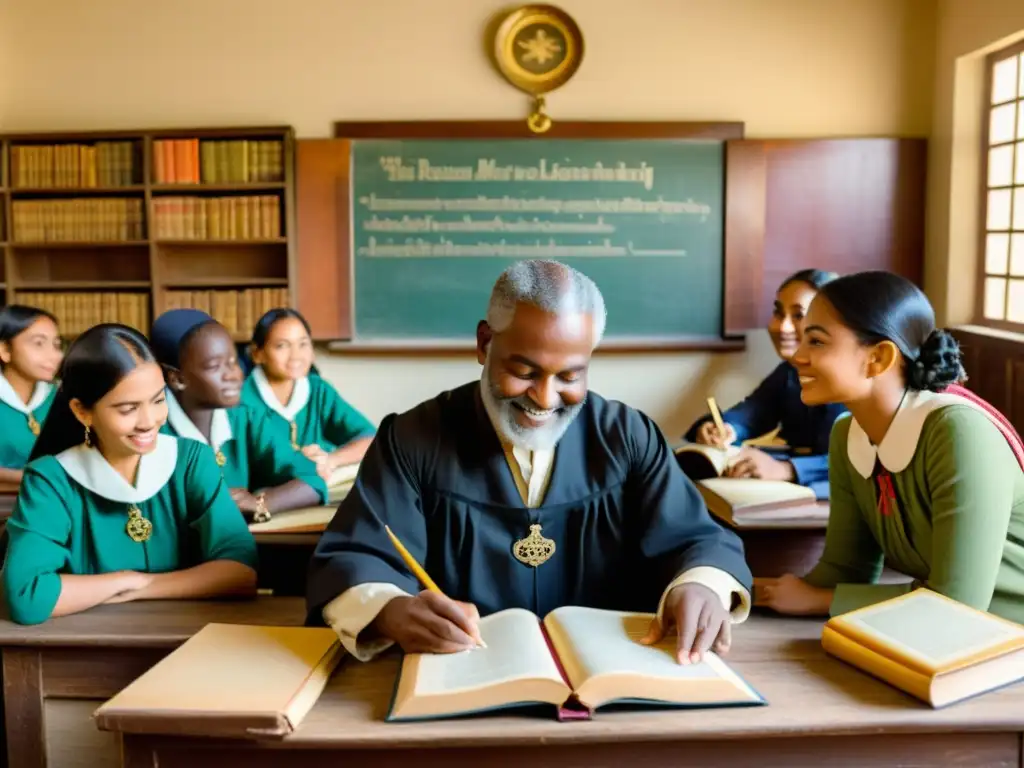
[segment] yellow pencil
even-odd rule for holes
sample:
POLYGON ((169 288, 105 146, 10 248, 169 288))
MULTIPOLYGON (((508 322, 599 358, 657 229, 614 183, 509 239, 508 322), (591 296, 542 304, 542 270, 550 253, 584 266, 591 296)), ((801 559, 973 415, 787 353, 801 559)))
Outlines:
MULTIPOLYGON (((407 566, 427 590, 439 594, 444 594, 437 585, 404 546, 394 533, 390 529, 386 524, 384 528, 391 541, 407 566)), ((478 634, 475 639, 480 647, 487 648, 486 644, 478 634)))
POLYGON ((385 530, 393 544, 408 567, 416 577, 424 586, 429 591, 439 594, 444 594, 441 590, 393 533, 387 525, 385 525, 385 530))
POLYGON ((707 401, 713 420, 721 438, 724 439, 726 434, 725 427, 721 414, 714 397, 708 397, 707 401))

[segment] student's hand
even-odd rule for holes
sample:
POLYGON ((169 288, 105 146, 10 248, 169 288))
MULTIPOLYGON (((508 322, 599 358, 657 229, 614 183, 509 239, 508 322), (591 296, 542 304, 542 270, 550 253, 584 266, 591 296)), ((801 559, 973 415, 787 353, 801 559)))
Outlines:
POLYGON ((793 465, 788 461, 775 459, 768 453, 753 447, 744 447, 724 472, 724 477, 737 478, 757 478, 769 480, 795 481, 796 477, 793 465))
POLYGON ((652 622, 646 636, 640 641, 644 644, 655 644, 674 629, 677 634, 677 659, 680 664, 698 663, 703 660, 704 653, 710 649, 719 654, 727 653, 731 644, 731 619, 720 598, 713 590, 699 583, 686 583, 673 588, 665 600, 663 615, 665 627, 656 617, 652 622))
POLYGON ((474 605, 455 601, 441 594, 425 590, 414 597, 397 597, 389 601, 377 616, 372 626, 378 635, 393 640, 407 653, 451 653, 471 649, 477 646, 480 640, 478 624, 480 615, 474 605))
POLYGON ((735 442, 737 438, 735 430, 730 424, 724 423, 725 430, 724 434, 720 433, 717 427, 713 421, 705 421, 698 429, 696 436, 696 442, 702 444, 723 448, 735 442))
POLYGON ((828 614, 834 593, 832 589, 814 587, 802 579, 791 574, 786 574, 775 579, 767 578, 754 579, 754 606, 767 607, 779 613, 791 615, 803 615, 807 616, 828 614))
POLYGON ((312 444, 302 447, 300 452, 307 458, 315 462, 327 459, 329 455, 322 447, 316 444, 312 444))
POLYGON ((232 499, 236 504, 241 512, 246 513, 253 514, 257 511, 258 503, 258 498, 245 488, 230 488, 230 494, 232 499))
POLYGON ((120 603, 129 602, 139 598, 147 587, 151 584, 154 578, 153 574, 134 571, 124 571, 119 573, 120 580, 119 591, 105 602, 110 603, 120 603))

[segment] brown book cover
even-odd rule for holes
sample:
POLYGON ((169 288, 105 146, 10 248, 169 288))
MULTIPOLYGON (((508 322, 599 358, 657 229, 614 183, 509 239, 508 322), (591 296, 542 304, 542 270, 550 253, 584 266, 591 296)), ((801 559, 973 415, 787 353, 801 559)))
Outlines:
POLYGON ((251 626, 212 623, 208 625, 95 711, 94 718, 99 729, 124 733, 161 733, 179 735, 265 739, 286 736, 294 731, 317 701, 344 652, 335 631, 327 628, 251 626))

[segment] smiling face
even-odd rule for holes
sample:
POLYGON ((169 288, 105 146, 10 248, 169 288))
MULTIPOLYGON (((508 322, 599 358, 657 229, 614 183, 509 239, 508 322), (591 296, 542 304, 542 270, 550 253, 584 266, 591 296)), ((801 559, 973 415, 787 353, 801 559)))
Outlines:
POLYGON ((243 375, 238 360, 235 345, 230 335, 224 327, 216 323, 209 323, 201 328, 189 339, 181 352, 180 369, 174 378, 175 389, 191 405, 202 408, 229 408, 239 405, 243 375))
POLYGON ((273 381, 294 380, 301 379, 309 374, 314 359, 313 346, 310 336, 302 322, 295 317, 286 317, 274 323, 267 335, 266 341, 262 349, 253 349, 253 362, 262 366, 268 378, 273 381))
POLYGON ((478 328, 478 360, 484 365, 481 393, 487 411, 503 439, 527 450, 547 450, 553 448, 583 406, 587 392, 587 374, 593 347, 593 317, 585 314, 554 315, 527 303, 516 306, 513 322, 505 331, 495 335, 484 321, 478 328))
POLYGON ((0 344, 0 360, 7 375, 14 374, 29 382, 43 381, 48 382, 52 381, 58 372, 63 355, 61 339, 57 325, 48 317, 40 316, 31 325, 8 342, 0 344))
POLYGON ((80 422, 91 429, 96 444, 105 457, 112 463, 119 459, 151 452, 155 448, 158 431, 167 420, 168 414, 163 376, 159 364, 144 361, 122 378, 115 387, 94 404, 92 408, 87 408, 77 399, 70 401, 71 409, 80 422))
POLYGON ((901 359, 895 345, 888 340, 875 344, 864 344, 851 329, 844 324, 841 317, 827 299, 820 295, 811 303, 805 323, 802 342, 791 361, 799 374, 802 400, 807 405, 856 402, 870 396, 878 378, 884 374, 899 375, 901 359))
POLYGON ((772 317, 768 325, 768 331, 779 358, 789 361, 799 346, 802 336, 805 317, 809 306, 816 294, 816 289, 801 280, 794 280, 780 288, 775 299, 772 317))

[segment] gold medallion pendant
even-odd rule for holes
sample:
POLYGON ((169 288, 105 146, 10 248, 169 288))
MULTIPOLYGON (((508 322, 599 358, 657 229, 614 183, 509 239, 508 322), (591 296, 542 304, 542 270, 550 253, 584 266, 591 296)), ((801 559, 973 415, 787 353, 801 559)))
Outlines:
POLYGON ((300 448, 297 437, 298 439, 297 426, 296 422, 292 421, 290 424, 290 438, 292 449, 298 451, 300 448))
POLYGON ((40 434, 41 428, 39 423, 32 413, 27 414, 28 426, 33 435, 37 436, 40 434))
POLYGON ((536 568, 551 558, 556 550, 556 542, 541 535, 542 526, 538 524, 531 524, 530 533, 526 538, 516 541, 513 547, 513 555, 521 562, 536 568))
POLYGON ((142 543, 146 541, 151 537, 153 528, 152 522, 143 517, 140 508, 133 504, 128 509, 129 518, 126 524, 125 529, 129 537, 136 543, 142 543))
POLYGON ((226 463, 226 457, 222 451, 219 448, 215 453, 215 459, 218 466, 224 467, 226 463))

